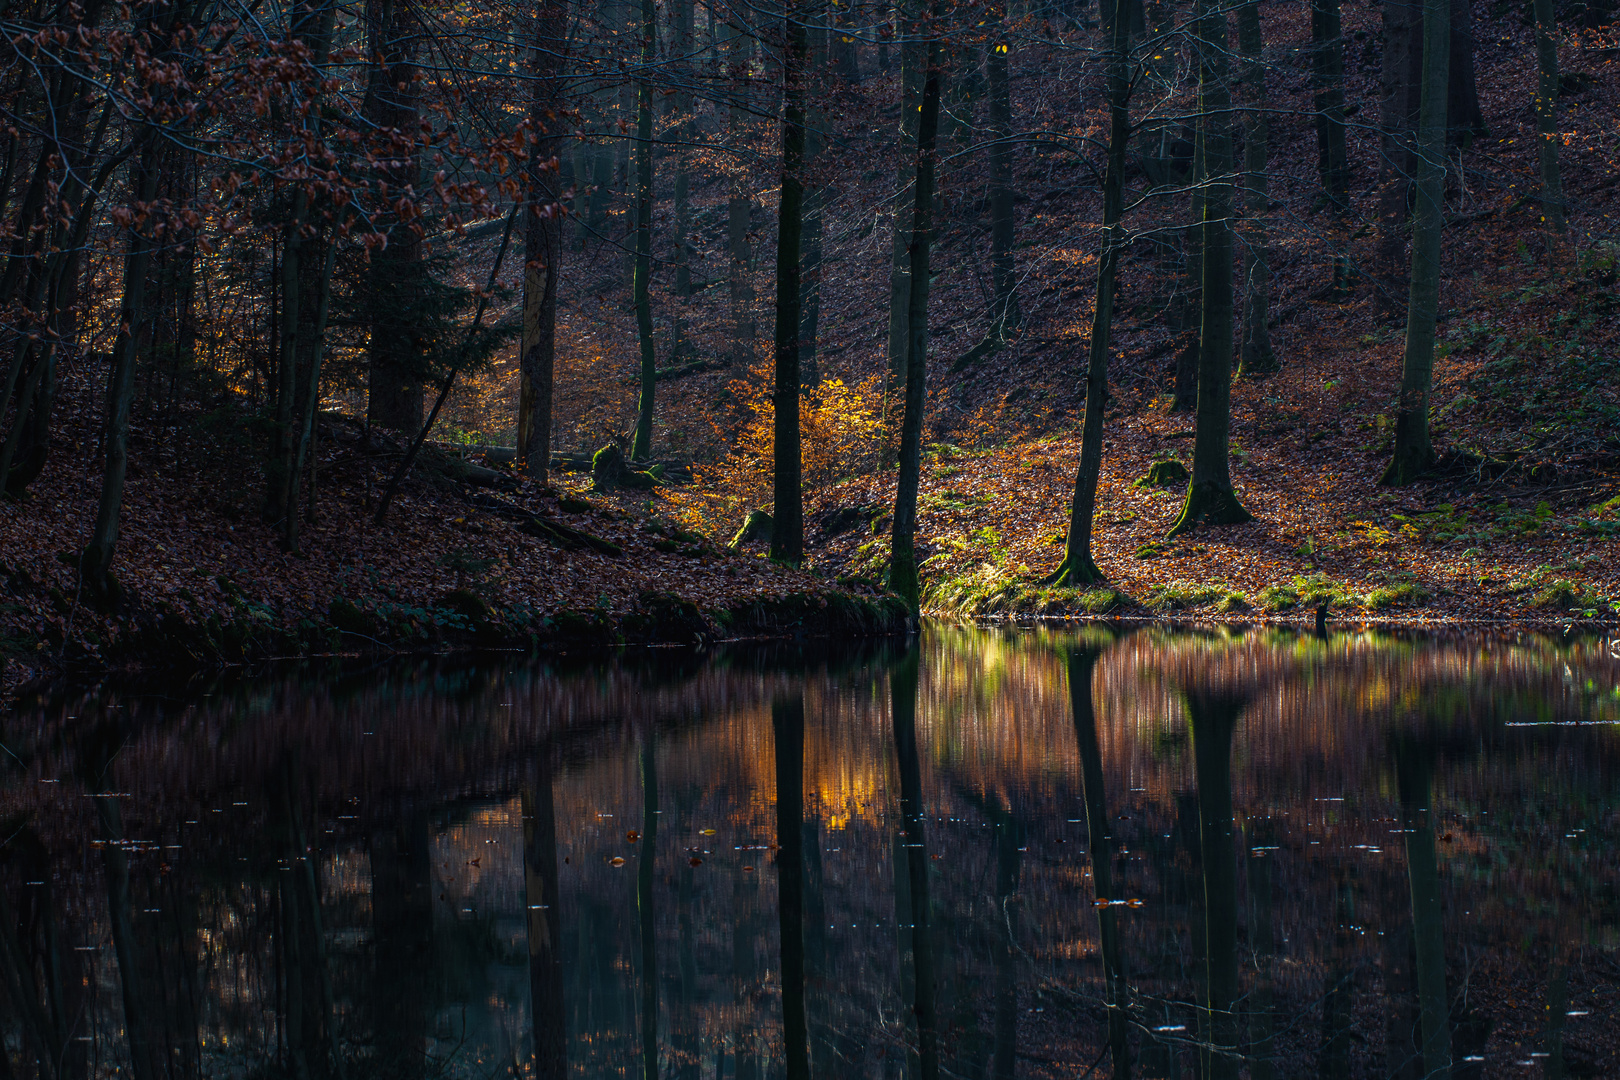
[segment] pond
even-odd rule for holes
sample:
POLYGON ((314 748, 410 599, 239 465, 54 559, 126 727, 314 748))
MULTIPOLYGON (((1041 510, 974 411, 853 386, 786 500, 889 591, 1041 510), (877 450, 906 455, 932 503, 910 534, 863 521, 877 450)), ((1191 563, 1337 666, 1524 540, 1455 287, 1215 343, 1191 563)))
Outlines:
POLYGON ((911 643, 633 650, 607 655, 322 665, 54 690, 3 719, 0 736, 0 1077, 386 1077, 878 1078, 1620 1076, 1620 803, 1620 641, 1522 634, 1432 636, 1239 630, 980 629, 931 624, 911 643))

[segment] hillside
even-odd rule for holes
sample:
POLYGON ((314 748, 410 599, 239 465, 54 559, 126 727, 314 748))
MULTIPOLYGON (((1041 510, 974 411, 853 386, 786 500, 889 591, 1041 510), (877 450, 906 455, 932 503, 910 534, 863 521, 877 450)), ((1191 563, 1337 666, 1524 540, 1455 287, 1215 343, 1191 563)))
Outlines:
MULTIPOLYGON (((1175 241, 1189 214, 1185 201, 1146 195, 1126 219, 1136 238, 1124 263, 1095 544, 1109 587, 1086 595, 1041 591, 1037 582, 1059 559, 1078 447, 1100 205, 1094 170, 1106 132, 1095 72, 1059 48, 1021 50, 1013 69, 1015 121, 1087 148, 1064 156, 1027 139, 1018 154, 1021 332, 1000 352, 963 364, 985 330, 984 157, 963 139, 946 169, 932 304, 928 419, 918 553, 936 612, 1296 614, 1324 599, 1349 616, 1388 619, 1614 619, 1620 598, 1620 561, 1610 554, 1620 525, 1620 251, 1612 227, 1619 171, 1604 134, 1616 117, 1616 50, 1608 32, 1571 31, 1562 39, 1561 164, 1572 216, 1566 237, 1545 230, 1536 198, 1534 28, 1482 4, 1475 12, 1476 70, 1487 132, 1454 149, 1448 192, 1433 425, 1444 466, 1429 480, 1402 490, 1377 485, 1390 453, 1406 301, 1375 276, 1378 132, 1369 124, 1348 127, 1351 205, 1341 218, 1324 206, 1318 186, 1309 72, 1298 59, 1311 34, 1305 8, 1262 5, 1270 101, 1271 337, 1281 371, 1233 382, 1233 476, 1254 523, 1163 541, 1180 505, 1181 488, 1136 485, 1157 460, 1191 461, 1192 415, 1169 411, 1177 361, 1196 331, 1173 317, 1186 294, 1175 241), (1336 267, 1359 267, 1346 284, 1336 267)), ((806 406, 826 429, 807 439, 807 472, 817 478, 807 517, 809 565, 832 573, 881 576, 894 479, 876 468, 894 428, 882 425, 888 255, 883 208, 893 176, 861 165, 882 148, 894 75, 841 90, 842 121, 857 132, 819 165, 829 187, 818 363, 844 413, 855 395, 861 414, 838 425, 834 405, 806 406)), ((768 502, 768 309, 761 309, 757 367, 731 366, 727 291, 719 276, 690 299, 659 295, 657 311, 683 313, 694 358, 660 383, 658 443, 710 465, 700 493, 669 492, 675 516, 714 537, 730 535, 748 508, 768 502)), ((634 324, 606 256, 587 247, 577 277, 600 287, 575 294, 559 392, 563 431, 582 447, 634 418, 634 324)), ((1352 110, 1373 111, 1379 93, 1379 7, 1345 5, 1346 91, 1352 110)), ((696 265, 724 269, 724 177, 693 189, 704 222, 696 265)), ((760 258, 755 292, 769 295, 769 253, 760 258)), ((1139 153, 1130 182, 1145 192, 1139 153)))
POLYGON ((691 643, 743 637, 883 633, 904 619, 876 590, 838 588, 812 574, 734 552, 686 532, 656 512, 642 492, 594 491, 589 467, 542 488, 508 470, 473 466, 448 453, 426 454, 381 527, 371 521, 377 499, 400 455, 400 441, 333 414, 322 423, 315 520, 304 525, 300 554, 288 554, 261 515, 257 485, 242 483, 253 466, 251 440, 228 433, 139 431, 133 447, 116 574, 121 596, 98 603, 78 586, 75 545, 93 516, 100 477, 84 467, 99 432, 95 388, 81 378, 65 380, 58 403, 62 449, 25 501, 0 502, 0 672, 7 695, 22 682, 71 670, 89 673, 130 666, 184 668, 336 653, 388 655, 473 649, 566 650, 624 643, 691 643))

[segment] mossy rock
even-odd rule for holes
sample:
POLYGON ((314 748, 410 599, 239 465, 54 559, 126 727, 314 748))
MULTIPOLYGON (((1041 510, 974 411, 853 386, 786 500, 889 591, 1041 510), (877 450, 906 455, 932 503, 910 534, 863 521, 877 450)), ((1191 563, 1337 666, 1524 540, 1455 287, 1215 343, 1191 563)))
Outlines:
POLYGON ((774 518, 763 510, 756 509, 749 512, 742 526, 730 541, 729 546, 734 549, 750 543, 760 542, 769 544, 774 537, 774 518))
POLYGON ((375 635, 375 627, 371 616, 355 604, 347 600, 339 598, 332 601, 327 612, 327 620, 333 627, 342 632, 370 637, 375 635))
POLYGON ((1186 467, 1179 462, 1171 460, 1153 462, 1147 473, 1134 482, 1137 487, 1167 487, 1184 484, 1190 479, 1190 474, 1186 467))
POLYGON ((559 510, 569 513, 588 513, 593 510, 593 506, 588 500, 572 495, 564 495, 558 501, 559 510))
POLYGON ((592 476, 596 490, 605 491, 620 488, 635 490, 649 490, 657 486, 659 480, 652 474, 634 469, 617 446, 609 444, 596 452, 592 460, 592 476))
POLYGON ((820 520, 820 530, 823 537, 831 538, 863 525, 869 528, 872 522, 883 515, 883 507, 865 504, 856 504, 836 508, 823 514, 820 520))

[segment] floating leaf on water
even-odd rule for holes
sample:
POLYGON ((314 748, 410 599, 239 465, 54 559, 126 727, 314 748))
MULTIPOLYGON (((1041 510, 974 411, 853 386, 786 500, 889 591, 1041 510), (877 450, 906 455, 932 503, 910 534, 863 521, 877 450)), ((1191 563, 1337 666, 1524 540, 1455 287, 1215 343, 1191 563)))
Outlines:
POLYGON ((633 829, 626 832, 626 837, 629 842, 634 843, 638 841, 641 835, 638 830, 633 829))
POLYGON ((616 856, 609 860, 611 865, 616 867, 624 865, 626 860, 622 857, 616 856))
POLYGON ((712 836, 716 834, 716 830, 712 828, 700 830, 700 835, 707 836, 712 836))
POLYGON ((690 866, 695 867, 702 865, 703 861, 699 856, 691 856, 688 861, 690 866))
POLYGON ((751 865, 746 865, 742 868, 744 872, 751 872, 755 871, 755 867, 751 865))

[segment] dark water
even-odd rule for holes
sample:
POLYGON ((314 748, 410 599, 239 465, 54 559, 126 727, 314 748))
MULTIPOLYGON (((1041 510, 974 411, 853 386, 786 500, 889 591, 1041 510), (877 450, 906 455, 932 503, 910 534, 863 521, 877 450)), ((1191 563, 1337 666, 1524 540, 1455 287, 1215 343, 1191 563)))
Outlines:
POLYGON ((931 627, 919 643, 843 651, 646 651, 592 661, 327 667, 57 694, 4 719, 0 734, 0 1077, 651 1077, 685 1080, 833 1077, 1236 1077, 1619 1076, 1620 642, 1590 639, 1357 635, 999 632, 931 627))

